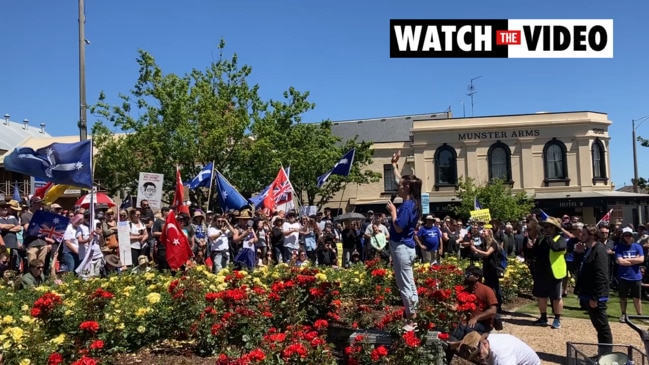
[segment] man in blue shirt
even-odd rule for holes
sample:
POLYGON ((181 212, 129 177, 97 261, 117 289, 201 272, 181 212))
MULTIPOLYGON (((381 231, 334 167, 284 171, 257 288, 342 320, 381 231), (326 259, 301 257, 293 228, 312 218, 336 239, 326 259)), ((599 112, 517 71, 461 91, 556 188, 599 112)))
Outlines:
POLYGON ((436 222, 436 220, 431 214, 425 217, 425 224, 420 227, 418 232, 413 238, 417 244, 421 249, 423 262, 428 263, 436 264, 439 262, 439 258, 443 252, 443 245, 440 244, 442 239, 442 233, 436 222))
POLYGON ((642 274, 639 267, 644 263, 644 254, 642 246, 635 242, 632 229, 626 226, 622 231, 622 240, 615 248, 615 255, 618 266, 617 276, 620 300, 621 314, 620 322, 624 323, 626 318, 627 299, 630 295, 633 300, 634 306, 638 315, 642 315, 641 294, 641 288, 642 274))

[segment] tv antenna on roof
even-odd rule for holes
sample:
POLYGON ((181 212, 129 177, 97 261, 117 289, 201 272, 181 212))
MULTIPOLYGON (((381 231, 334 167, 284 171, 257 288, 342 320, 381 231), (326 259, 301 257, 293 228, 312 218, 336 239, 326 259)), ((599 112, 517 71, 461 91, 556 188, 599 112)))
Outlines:
POLYGON ((474 78, 473 77, 470 81, 470 85, 467 88, 468 91, 467 96, 470 96, 471 100, 471 108, 472 118, 474 115, 474 97, 473 95, 477 93, 476 89, 475 91, 474 80, 481 78, 483 76, 479 76, 474 78))

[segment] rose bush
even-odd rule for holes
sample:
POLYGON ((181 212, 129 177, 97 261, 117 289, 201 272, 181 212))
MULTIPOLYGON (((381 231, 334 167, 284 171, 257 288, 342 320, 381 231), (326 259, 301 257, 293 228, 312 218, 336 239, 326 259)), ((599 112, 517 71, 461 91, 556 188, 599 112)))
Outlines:
MULTIPOLYGON (((457 298, 467 261, 446 260, 443 266, 416 265, 415 273, 420 299, 417 333, 401 333, 403 311, 391 268, 377 260, 345 269, 277 266, 259 268, 251 272, 226 270, 214 275, 201 265, 175 277, 151 272, 138 275, 125 275, 85 281, 65 276, 61 285, 42 286, 32 290, 15 291, 0 286, 0 349, 4 364, 107 364, 115 362, 118 354, 130 353, 171 340, 180 340, 192 351, 202 356, 213 356, 216 364, 335 364, 338 359, 334 358, 331 335, 345 329, 380 329, 391 332, 394 339, 392 347, 375 347, 362 338, 349 344, 346 358, 351 363, 423 363, 435 355, 425 337, 428 330, 439 331, 441 340, 457 321, 460 314, 441 309, 445 304, 464 300, 465 311, 471 308, 471 298, 457 298)), ((512 260, 502 283, 507 301, 520 292, 527 292, 531 284, 527 270, 521 263, 512 260)))

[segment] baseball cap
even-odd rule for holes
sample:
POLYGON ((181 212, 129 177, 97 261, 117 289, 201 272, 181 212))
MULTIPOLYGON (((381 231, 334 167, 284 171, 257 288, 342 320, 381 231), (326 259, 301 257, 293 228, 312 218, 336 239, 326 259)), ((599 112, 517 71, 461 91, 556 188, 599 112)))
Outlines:
POLYGON ((626 227, 622 229, 622 235, 633 235, 633 230, 631 228, 627 227, 626 227))
POLYGON ((435 218, 431 215, 427 215, 425 218, 425 220, 434 220, 435 218))

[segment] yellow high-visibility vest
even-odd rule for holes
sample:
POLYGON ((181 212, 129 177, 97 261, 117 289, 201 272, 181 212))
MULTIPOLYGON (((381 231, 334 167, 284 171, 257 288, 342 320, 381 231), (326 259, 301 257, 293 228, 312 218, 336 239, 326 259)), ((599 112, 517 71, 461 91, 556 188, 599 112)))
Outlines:
MULTIPOLYGON (((567 275, 567 265, 564 257, 566 250, 559 251, 555 251, 550 248, 549 256, 550 264, 553 275, 555 279, 564 279, 567 275)), ((554 242, 557 242, 561 238, 560 235, 556 235, 553 239, 554 242)))

